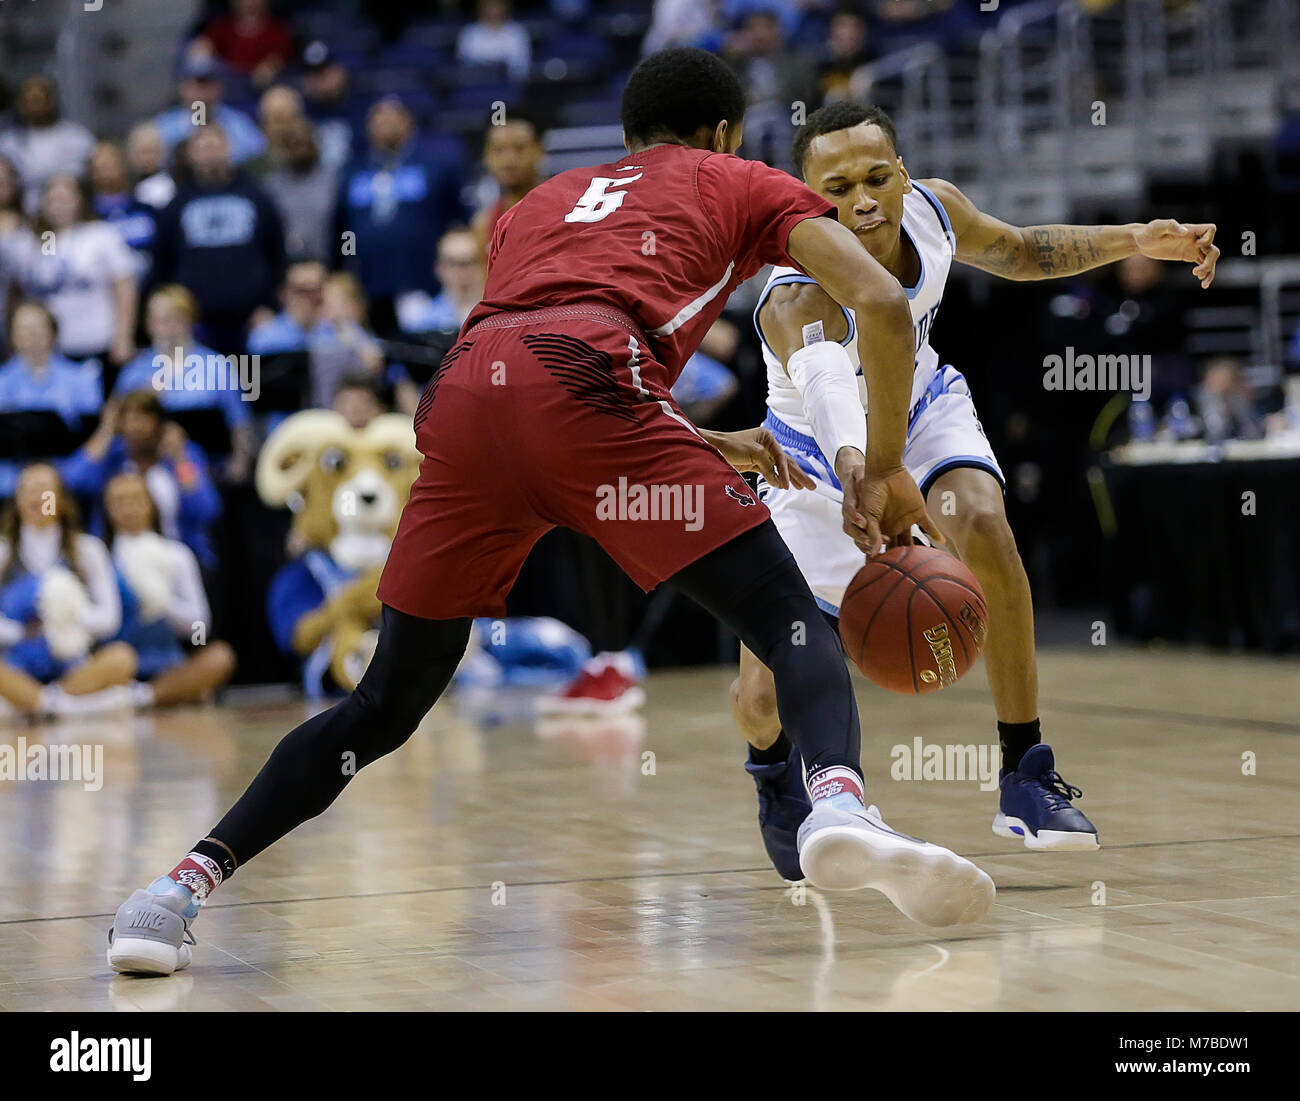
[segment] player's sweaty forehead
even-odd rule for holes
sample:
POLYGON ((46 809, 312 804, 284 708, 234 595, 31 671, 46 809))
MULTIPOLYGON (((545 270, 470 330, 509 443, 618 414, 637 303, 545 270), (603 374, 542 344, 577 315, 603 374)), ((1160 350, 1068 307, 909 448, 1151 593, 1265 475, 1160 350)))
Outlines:
POLYGON ((898 157, 886 132, 874 123, 862 123, 855 126, 819 135, 810 142, 804 161, 805 180, 813 188, 823 188, 839 182, 857 183, 879 172, 897 167, 898 157))

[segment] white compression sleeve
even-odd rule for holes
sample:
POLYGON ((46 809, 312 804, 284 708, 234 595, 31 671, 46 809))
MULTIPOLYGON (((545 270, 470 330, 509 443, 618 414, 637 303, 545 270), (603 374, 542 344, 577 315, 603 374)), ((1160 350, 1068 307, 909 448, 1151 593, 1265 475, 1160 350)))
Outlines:
POLYGON ((822 340, 800 348, 790 356, 786 367, 791 379, 799 391, 816 440, 828 462, 833 463, 840 448, 848 445, 865 453, 867 432, 865 411, 861 402, 855 371, 846 349, 837 342, 822 340))

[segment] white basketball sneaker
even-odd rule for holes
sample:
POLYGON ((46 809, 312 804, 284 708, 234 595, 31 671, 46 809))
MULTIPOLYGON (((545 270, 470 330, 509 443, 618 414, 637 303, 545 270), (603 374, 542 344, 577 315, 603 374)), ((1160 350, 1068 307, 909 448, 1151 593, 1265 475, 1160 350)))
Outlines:
POLYGON ((870 888, 880 891, 907 917, 927 926, 943 926, 972 923, 987 914, 997 893, 992 878, 970 861, 945 848, 897 832, 884 823, 876 806, 854 811, 830 805, 830 799, 818 801, 798 831, 799 862, 810 885, 827 890, 851 890, 870 888))
POLYGON ((188 967, 192 960, 191 945, 195 942, 189 928, 199 909, 190 890, 164 877, 160 877, 146 890, 137 890, 119 908, 109 932, 108 962, 114 971, 142 975, 165 976, 188 967))

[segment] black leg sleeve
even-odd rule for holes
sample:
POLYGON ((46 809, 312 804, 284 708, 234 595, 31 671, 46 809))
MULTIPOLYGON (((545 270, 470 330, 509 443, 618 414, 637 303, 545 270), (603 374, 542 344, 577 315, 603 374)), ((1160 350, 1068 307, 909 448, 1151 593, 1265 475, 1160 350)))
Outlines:
POLYGON ((377 650, 359 685, 346 699, 297 727, 281 740, 258 775, 209 836, 227 845, 241 866, 301 823, 324 812, 359 769, 402 746, 445 689, 467 646, 470 619, 433 621, 414 617, 384 606, 377 650))
POLYGON ((825 619, 785 543, 770 520, 718 548, 673 576, 668 583, 701 605, 732 630, 773 673, 782 728, 800 750, 809 773, 830 765, 845 765, 860 773, 860 722, 839 638, 825 619))

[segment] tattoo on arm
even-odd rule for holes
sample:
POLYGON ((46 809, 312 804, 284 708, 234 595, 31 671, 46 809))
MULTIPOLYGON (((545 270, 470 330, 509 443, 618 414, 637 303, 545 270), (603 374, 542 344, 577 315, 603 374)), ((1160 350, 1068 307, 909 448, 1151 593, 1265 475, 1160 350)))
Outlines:
POLYGON ((1032 227, 1027 231, 1031 244, 1032 258, 1045 278, 1081 272, 1106 263, 1108 259, 1098 247, 1101 227, 1067 226, 1056 225, 1032 227))
POLYGON ((1001 233, 998 237, 984 248, 974 260, 975 265, 983 270, 1001 275, 1011 275, 1020 270, 1024 263, 1023 243, 1018 233, 1014 236, 1006 233, 1001 233))

